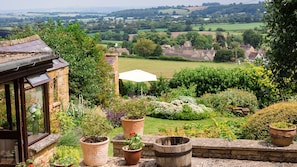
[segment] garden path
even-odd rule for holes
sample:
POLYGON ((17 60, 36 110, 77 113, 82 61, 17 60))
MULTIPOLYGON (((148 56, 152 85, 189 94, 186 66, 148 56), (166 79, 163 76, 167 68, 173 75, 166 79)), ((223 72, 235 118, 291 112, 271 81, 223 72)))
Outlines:
MULTIPOLYGON (((297 167, 297 163, 291 163, 271 162, 258 161, 242 160, 227 159, 209 158, 201 158, 193 157, 192 160, 192 167, 297 167)), ((138 165, 126 166, 123 158, 115 157, 111 157, 106 165, 102 166, 103 167, 156 167, 155 160, 153 159, 141 159, 138 165)), ((82 165, 81 165, 83 167, 87 167, 82 165)))

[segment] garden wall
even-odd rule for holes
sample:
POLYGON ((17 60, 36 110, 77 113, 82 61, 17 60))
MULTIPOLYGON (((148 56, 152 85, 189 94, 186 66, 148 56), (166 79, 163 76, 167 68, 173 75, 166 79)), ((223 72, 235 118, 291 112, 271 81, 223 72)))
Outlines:
MULTIPOLYGON (((287 147, 277 147, 271 144, 261 140, 232 140, 230 141, 225 139, 211 138, 191 138, 192 144, 192 157, 215 158, 234 159, 247 160, 266 161, 289 162, 297 162, 297 144, 295 143, 287 147)), ((144 158, 154 158, 155 156, 153 149, 153 144, 156 139, 161 136, 143 136, 143 140, 145 144, 145 148, 143 149, 142 156, 144 158)), ((122 135, 119 135, 112 139, 114 157, 123 157, 122 153, 121 148, 124 144, 125 140, 124 140, 122 135)))

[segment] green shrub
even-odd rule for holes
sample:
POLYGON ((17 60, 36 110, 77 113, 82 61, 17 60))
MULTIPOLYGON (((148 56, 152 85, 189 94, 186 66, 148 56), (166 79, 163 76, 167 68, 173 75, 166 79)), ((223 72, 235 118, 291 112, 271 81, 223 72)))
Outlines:
POLYGON ((185 98, 187 97, 180 97, 180 99, 176 99, 172 101, 169 104, 168 102, 152 101, 150 107, 151 111, 150 112, 150 116, 158 118, 168 119, 175 120, 199 120, 207 118, 209 118, 211 113, 212 109, 200 104, 198 106, 195 101, 195 100, 191 99, 191 97, 185 98))
POLYGON ((261 139, 264 140, 269 138, 269 124, 273 122, 279 122, 296 123, 297 119, 297 102, 281 102, 270 106, 258 111, 248 119, 246 123, 243 128, 243 131, 242 138, 249 139, 257 140, 261 139))
POLYGON ((74 147, 79 146, 79 139, 81 136, 81 134, 75 129, 70 129, 66 131, 62 133, 62 134, 58 141, 57 145, 60 146, 72 146, 74 147))
POLYGON ((136 83, 129 81, 125 81, 127 82, 120 81, 119 85, 120 93, 123 96, 127 95, 130 96, 135 96, 143 94, 147 94, 149 90, 148 91, 148 87, 146 83, 142 82, 136 82, 136 83))
POLYGON ((204 67, 199 67, 195 69, 184 69, 177 73, 175 73, 173 77, 170 81, 170 88, 176 88, 183 85, 187 88, 194 84, 196 89, 196 96, 199 97, 207 93, 217 93, 225 90, 228 88, 237 88, 246 90, 254 93, 258 100, 260 108, 267 106, 273 103, 279 99, 279 91, 276 84, 274 84, 270 78, 272 74, 271 71, 266 70, 262 67, 258 67, 251 65, 247 65, 246 67, 229 69, 222 68, 204 67))
POLYGON ((50 162, 52 163, 56 163, 56 164, 68 166, 69 164, 73 164, 73 166, 78 166, 78 165, 80 161, 80 154, 77 148, 69 146, 59 146, 55 148, 55 151, 53 157, 51 157, 50 162))
POLYGON ((169 92, 170 87, 169 86, 169 82, 166 78, 162 77, 158 78, 158 81, 150 82, 151 86, 150 85, 149 93, 154 96, 160 96, 165 93, 169 92))
POLYGON ((258 108, 258 104, 257 99, 255 95, 249 92, 243 90, 237 89, 227 89, 226 91, 220 92, 216 94, 206 94, 201 97, 197 100, 198 102, 207 106, 213 108, 217 111, 224 112, 222 111, 227 111, 235 107, 242 107, 249 108, 250 111, 253 112, 258 108))

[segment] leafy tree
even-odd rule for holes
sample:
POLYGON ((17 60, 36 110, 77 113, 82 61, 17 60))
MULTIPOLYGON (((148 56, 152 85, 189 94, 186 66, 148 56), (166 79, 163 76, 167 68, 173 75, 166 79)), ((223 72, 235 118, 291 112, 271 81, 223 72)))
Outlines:
POLYGON ((97 44, 98 35, 90 37, 81 29, 79 23, 71 23, 65 27, 59 22, 48 21, 48 22, 41 24, 37 24, 33 26, 28 26, 24 29, 18 28, 14 31, 14 35, 10 37, 12 39, 26 37, 37 33, 47 45, 55 51, 55 53, 65 59, 69 64, 69 83, 70 93, 73 99, 81 95, 92 104, 104 104, 108 98, 112 96, 111 87, 109 80, 110 65, 108 65, 103 57, 103 49, 98 47, 97 44))
POLYGON ((126 48, 130 53, 130 54, 134 52, 133 47, 133 43, 129 41, 123 41, 122 44, 122 48, 126 48))
POLYGON ((214 60, 216 62, 228 62, 232 60, 233 58, 234 60, 234 57, 231 50, 223 49, 221 49, 217 51, 215 55, 214 60))
POLYGON ((268 47, 268 51, 267 53, 269 61, 269 66, 274 74, 277 83, 279 83, 281 88, 289 88, 289 91, 296 92, 296 83, 297 75, 296 71, 297 59, 297 27, 297 11, 296 7, 297 5, 297 1, 293 0, 276 0, 274 1, 266 1, 265 5, 266 11, 264 17, 264 21, 267 31, 267 39, 266 43, 268 47))
POLYGON ((153 53, 152 56, 156 56, 154 57, 161 56, 163 53, 163 51, 160 45, 158 44, 157 44, 153 53))
POLYGON ((243 36, 244 45, 245 44, 249 44, 254 47, 255 47, 255 48, 260 46, 262 38, 260 34, 250 29, 251 30, 248 30, 244 31, 243 36))
POLYGON ((177 42, 177 44, 182 45, 188 40, 186 34, 179 34, 175 39, 177 42))
POLYGON ((225 48, 226 46, 226 41, 225 37, 222 32, 216 32, 216 41, 221 48, 225 48))
POLYGON ((193 47, 197 49, 206 49, 206 48, 210 49, 212 46, 212 38, 210 36, 208 37, 204 35, 200 35, 196 32, 188 32, 186 35, 187 39, 190 41, 191 41, 193 47))
POLYGON ((136 43, 134 45, 134 49, 135 53, 139 55, 140 56, 147 57, 152 56, 152 55, 154 52, 157 45, 151 40, 142 38, 141 38, 139 39, 138 39, 136 43))

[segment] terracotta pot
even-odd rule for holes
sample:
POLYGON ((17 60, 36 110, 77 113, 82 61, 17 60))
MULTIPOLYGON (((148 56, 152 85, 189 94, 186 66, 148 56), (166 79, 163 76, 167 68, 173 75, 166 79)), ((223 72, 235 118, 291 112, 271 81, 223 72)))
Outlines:
POLYGON ((108 137, 104 137, 106 140, 102 142, 94 143, 88 143, 83 141, 87 138, 89 137, 84 137, 80 139, 80 142, 83 154, 83 157, 85 165, 90 166, 98 166, 106 164, 108 160, 108 153, 109 139, 108 137))
POLYGON ((124 136, 125 139, 129 139, 130 137, 130 132, 133 131, 140 135, 141 137, 143 134, 144 126, 144 122, 145 118, 139 119, 126 119, 125 117, 121 117, 121 121, 123 130, 124 136))
POLYGON ((271 143, 277 146, 282 146, 280 147, 289 146, 292 142, 293 140, 296 135, 296 127, 295 124, 293 128, 278 128, 271 126, 269 126, 269 131, 271 139, 271 143))
POLYGON ((126 165, 136 165, 139 161, 141 157, 142 148, 135 150, 129 150, 128 151, 127 146, 126 146, 122 147, 122 148, 124 155, 124 156, 126 163, 126 165))

